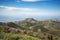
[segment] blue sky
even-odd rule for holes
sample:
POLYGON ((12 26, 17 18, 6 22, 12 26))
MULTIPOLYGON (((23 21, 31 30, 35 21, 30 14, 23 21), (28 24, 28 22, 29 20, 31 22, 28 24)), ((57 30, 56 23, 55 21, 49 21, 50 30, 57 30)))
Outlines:
POLYGON ((32 18, 40 20, 44 19, 42 20, 47 19, 56 19, 54 18, 59 19, 60 19, 60 0, 0 0, 0 21, 17 21, 22 20, 26 18, 32 18))

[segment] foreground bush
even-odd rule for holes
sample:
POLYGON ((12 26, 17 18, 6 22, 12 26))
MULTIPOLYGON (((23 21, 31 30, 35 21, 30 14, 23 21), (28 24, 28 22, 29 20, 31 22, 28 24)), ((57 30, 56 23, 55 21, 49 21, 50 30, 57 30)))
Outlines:
POLYGON ((40 39, 33 37, 23 34, 16 34, 8 33, 0 32, 0 40, 40 40, 40 39))

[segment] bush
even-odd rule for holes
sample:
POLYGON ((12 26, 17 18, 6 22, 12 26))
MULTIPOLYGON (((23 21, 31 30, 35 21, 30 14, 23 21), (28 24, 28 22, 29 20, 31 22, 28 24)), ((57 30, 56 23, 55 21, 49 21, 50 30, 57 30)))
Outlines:
POLYGON ((23 34, 17 34, 7 33, 1 32, 0 35, 0 40, 40 40, 40 39, 30 36, 23 34))

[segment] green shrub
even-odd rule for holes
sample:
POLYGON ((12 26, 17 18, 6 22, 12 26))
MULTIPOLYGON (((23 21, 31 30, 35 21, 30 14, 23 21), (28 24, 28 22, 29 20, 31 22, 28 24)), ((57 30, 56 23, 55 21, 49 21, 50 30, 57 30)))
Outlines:
POLYGON ((1 32, 0 35, 0 40, 40 40, 40 39, 30 36, 23 34, 17 34, 7 33, 1 32))

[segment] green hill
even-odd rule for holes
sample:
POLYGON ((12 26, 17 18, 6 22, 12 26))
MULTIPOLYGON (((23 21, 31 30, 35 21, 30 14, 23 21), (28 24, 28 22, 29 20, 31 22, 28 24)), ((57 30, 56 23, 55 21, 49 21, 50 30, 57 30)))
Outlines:
POLYGON ((16 34, 8 33, 0 32, 0 40, 42 40, 40 39, 35 37, 29 36, 25 34, 16 34))
MULTIPOLYGON (((39 21, 32 18, 27 18, 26 20, 13 22, 0 22, 0 32, 10 33, 17 34, 25 34, 31 36, 36 37, 42 40, 47 40, 51 39, 52 36, 52 40, 60 40, 60 21, 54 20, 49 20, 39 21)), ((31 40, 32 40, 32 39, 31 38, 31 40)))

